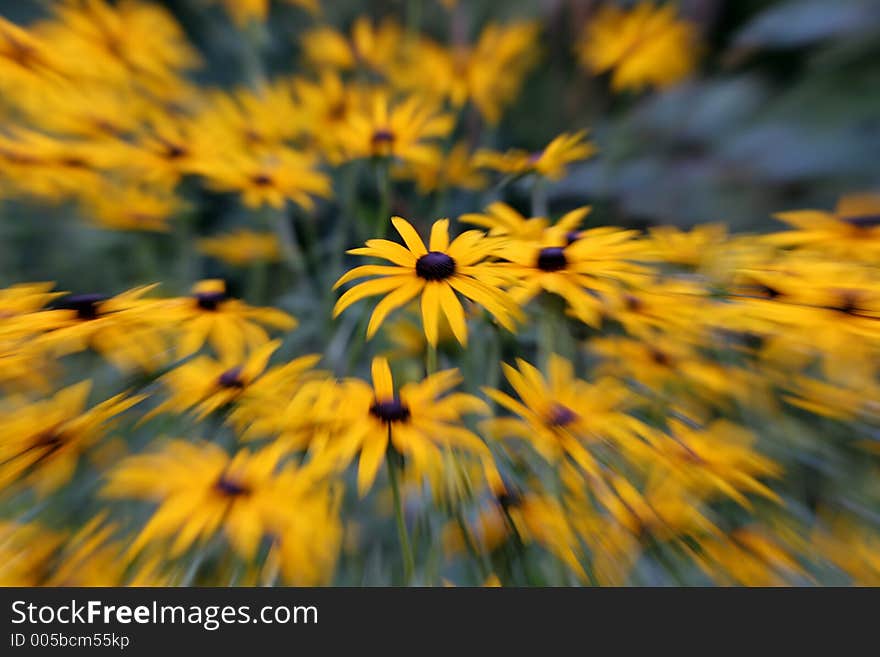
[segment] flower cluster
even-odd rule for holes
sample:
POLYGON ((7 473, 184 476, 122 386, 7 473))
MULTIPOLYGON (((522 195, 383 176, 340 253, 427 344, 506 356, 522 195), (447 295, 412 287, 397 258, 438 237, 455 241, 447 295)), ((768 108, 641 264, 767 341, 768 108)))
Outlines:
MULTIPOLYGON (((0 585, 230 585, 362 583, 547 585, 879 583, 880 532, 871 524, 877 489, 862 482, 877 470, 880 382, 880 195, 846 195, 833 211, 799 210, 777 215, 786 227, 763 233, 729 233, 725 226, 619 228, 587 204, 548 212, 546 188, 599 151, 582 129, 563 132, 538 149, 499 148, 480 126, 497 126, 538 62, 541 26, 536 20, 487 24, 469 39, 456 31, 448 44, 397 20, 359 17, 345 30, 326 20, 317 1, 223 2, 248 55, 240 88, 210 89, 194 81, 203 59, 169 11, 140 0, 64 0, 40 21, 24 27, 0 18, 0 72, 5 128, 0 135, 0 197, 73 215, 113 235, 145 268, 129 286, 102 269, 103 288, 80 290, 67 282, 23 282, 0 288, 0 499, 0 585), (296 74, 270 76, 264 64, 269 10, 308 18, 296 74), (504 195, 516 186, 531 193, 530 211, 504 195)), ((572 52, 594 74, 610 71, 613 90, 667 88, 695 72, 699 48, 696 27, 669 7, 643 1, 627 11, 609 4, 591 16, 572 52)), ((466 9, 446 3, 453 28, 466 9)))

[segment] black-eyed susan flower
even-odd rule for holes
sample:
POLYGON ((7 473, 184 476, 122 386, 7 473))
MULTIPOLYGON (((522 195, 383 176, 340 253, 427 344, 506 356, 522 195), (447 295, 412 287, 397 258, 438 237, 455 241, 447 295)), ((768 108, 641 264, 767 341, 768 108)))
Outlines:
POLYGON ((802 249, 807 249, 834 256, 867 262, 875 262, 880 252, 880 194, 856 194, 842 197, 833 212, 818 210, 802 210, 779 213, 773 216, 796 229, 770 234, 764 239, 771 244, 802 249))
POLYGON ((748 526, 737 529, 725 536, 714 536, 700 542, 699 552, 695 552, 695 559, 700 568, 717 583, 728 586, 735 585, 756 587, 789 586, 805 581, 806 573, 789 547, 775 537, 770 530, 757 526, 748 526))
POLYGON ((517 369, 502 363, 506 378, 517 394, 518 400, 499 390, 488 388, 483 390, 490 398, 512 413, 512 417, 499 417, 484 421, 482 427, 487 434, 499 439, 513 438, 521 440, 532 446, 547 461, 555 464, 569 457, 586 472, 595 473, 598 466, 589 449, 592 444, 609 443, 627 450, 630 443, 649 433, 648 426, 625 413, 631 397, 629 391, 620 384, 609 379, 604 379, 591 384, 576 377, 571 363, 554 353, 549 360, 549 372, 546 378, 538 369, 521 359, 517 359, 517 369))
POLYGON ((162 307, 176 325, 180 335, 178 342, 178 356, 182 358, 195 353, 208 341, 222 361, 239 365, 247 351, 255 349, 270 341, 264 326, 287 331, 292 330, 297 324, 295 319, 281 310, 267 307, 253 307, 227 294, 225 280, 211 279, 196 283, 191 297, 167 300, 162 307))
POLYGON ((592 326, 598 326, 602 315, 602 297, 620 290, 623 284, 637 284, 649 270, 634 262, 645 257, 644 244, 634 239, 637 231, 601 226, 578 233, 573 242, 570 236, 560 231, 546 231, 539 242, 510 240, 497 249, 497 255, 510 263, 509 272, 518 280, 510 289, 511 296, 519 303, 524 305, 543 291, 559 296, 565 300, 569 314, 592 326))
MULTIPOLYGON (((262 541, 273 538, 281 531, 295 531, 294 522, 321 523, 335 527, 338 521, 333 514, 336 507, 325 479, 307 469, 296 469, 289 465, 279 472, 280 451, 271 447, 254 452, 243 450, 231 457, 218 445, 175 440, 154 452, 129 457, 111 471, 102 494, 109 498, 130 498, 156 501, 159 506, 129 548, 133 555, 152 544, 168 545, 168 556, 178 557, 194 545, 202 545, 218 533, 222 533, 236 553, 249 560, 254 557, 262 541)), ((300 531, 299 536, 328 537, 327 533, 300 531)), ((332 542, 328 542, 324 549, 335 552, 332 542)))
POLYGON ((118 416, 142 400, 142 396, 117 395, 90 408, 87 404, 92 385, 90 381, 84 381, 60 391, 50 398, 30 403, 13 397, 0 406, 0 415, 4 428, 4 436, 0 444, 0 488, 6 488, 19 481, 32 486, 44 494, 52 492, 69 481, 73 476, 80 458, 104 436, 118 416))
POLYGON ((253 404, 270 404, 275 401, 273 392, 284 386, 283 378, 296 380, 309 368, 317 362, 319 356, 305 356, 267 371, 269 359, 280 345, 280 341, 274 340, 256 348, 241 364, 233 365, 204 356, 198 357, 179 366, 161 378, 170 397, 153 410, 150 414, 168 413, 182 414, 192 409, 199 418, 238 402, 245 396, 250 397, 253 404), (266 389, 267 395, 261 395, 261 388, 266 389))
MULTIPOLYGON (((490 236, 502 236, 522 241, 541 240, 547 230, 551 229, 551 223, 549 219, 544 217, 535 217, 527 218, 506 203, 496 201, 489 205, 483 213, 468 213, 463 215, 458 219, 462 222, 479 226, 487 230, 490 236)), ((553 231, 565 237, 567 241, 573 241, 579 237, 580 233, 579 229, 582 221, 589 213, 591 208, 585 206, 571 211, 562 216, 552 227, 553 231)))
POLYGON ((491 23, 482 30, 471 47, 460 43, 448 48, 426 37, 421 37, 402 50, 402 57, 390 67, 389 76, 395 86, 415 91, 428 96, 448 100, 456 109, 470 101, 490 124, 497 124, 501 117, 503 109, 515 99, 527 74, 537 62, 539 49, 537 43, 540 27, 535 21, 520 21, 505 25, 491 23), (424 70, 430 70, 432 75, 424 75, 424 70))
POLYGON ((484 189, 488 183, 486 176, 474 165, 473 156, 468 145, 464 142, 458 142, 438 161, 414 161, 403 164, 392 171, 394 177, 406 180, 413 179, 419 191, 425 193, 456 188, 472 190, 484 189))
POLYGON ((564 133, 556 137, 544 148, 535 152, 530 152, 520 149, 512 149, 501 153, 490 149, 479 149, 474 156, 475 166, 496 171, 509 176, 520 176, 530 174, 536 174, 550 180, 558 180, 564 177, 569 164, 590 158, 597 152, 597 148, 586 139, 586 130, 574 134, 564 133))
POLYGON ((50 352, 61 355, 79 352, 91 348, 123 371, 138 370, 151 371, 167 360, 167 343, 164 337, 164 330, 168 325, 164 317, 158 311, 159 300, 141 298, 156 286, 143 286, 112 296, 96 293, 67 295, 54 302, 54 309, 45 311, 45 317, 54 321, 54 326, 40 337, 40 344, 50 352))
POLYGON ((305 59, 318 69, 333 69, 348 70, 359 67, 378 72, 386 72, 394 60, 398 57, 403 34, 401 26, 391 18, 375 23, 365 16, 360 16, 354 22, 349 36, 329 26, 322 26, 309 30, 303 35, 301 43, 305 59))
POLYGON ((358 278, 374 275, 378 278, 356 285, 341 296, 334 309, 334 317, 364 297, 388 294, 375 308, 367 328, 367 338, 372 337, 390 312, 420 295, 424 331, 429 344, 437 346, 439 317, 445 316, 457 341, 466 345, 468 335, 464 309, 455 292, 481 305, 502 325, 509 330, 515 330, 514 321, 520 314, 518 307, 499 286, 506 278, 497 265, 485 261, 495 250, 495 243, 478 231, 465 232, 450 242, 447 218, 433 223, 428 249, 411 224, 401 217, 393 217, 392 222, 407 246, 382 239, 368 240, 365 247, 349 250, 351 254, 380 258, 390 261, 393 265, 364 265, 351 270, 337 281, 335 287, 358 278))
POLYGON ((583 66, 594 73, 612 72, 612 85, 615 90, 641 90, 646 87, 666 88, 679 82, 694 70, 699 49, 696 25, 679 17, 674 6, 659 6, 649 1, 642 1, 629 10, 612 4, 604 5, 588 23, 578 47, 578 55, 583 66))
POLYGON ((237 192, 247 207, 255 208, 267 206, 281 210, 289 200, 307 210, 313 209, 315 204, 314 197, 329 197, 332 192, 329 178, 317 168, 316 158, 310 154, 284 147, 258 153, 240 151, 229 153, 225 158, 215 158, 202 163, 198 170, 210 187, 219 191, 237 192))
POLYGON ((422 381, 406 384, 395 390, 389 365, 385 358, 377 357, 372 362, 373 385, 352 378, 343 382, 341 394, 346 403, 338 409, 339 434, 326 453, 326 458, 340 465, 348 464, 356 455, 360 455, 357 479, 358 492, 363 495, 371 488, 389 449, 412 461, 411 466, 418 472, 428 472, 429 464, 443 460, 441 448, 452 447, 471 452, 480 457, 489 476, 498 479, 487 444, 462 424, 463 416, 470 414, 484 414, 488 412, 486 403, 472 395, 450 392, 462 379, 456 370, 449 370, 430 375, 422 381))
POLYGON ((437 141, 448 136, 454 128, 454 119, 452 115, 441 111, 435 103, 413 95, 399 101, 393 100, 387 92, 379 90, 349 114, 345 124, 339 129, 339 143, 347 159, 374 158, 389 158, 395 161, 425 165, 435 165, 443 160, 442 152, 437 145, 437 141))
POLYGON ((276 233, 261 232, 244 229, 239 229, 225 234, 199 240, 197 244, 199 251, 234 266, 245 266, 258 262, 277 262, 281 256, 281 250, 276 233))

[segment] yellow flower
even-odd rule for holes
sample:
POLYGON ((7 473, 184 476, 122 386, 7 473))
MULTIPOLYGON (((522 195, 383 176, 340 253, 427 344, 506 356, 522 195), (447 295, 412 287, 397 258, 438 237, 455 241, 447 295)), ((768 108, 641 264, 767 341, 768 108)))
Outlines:
POLYGON ((213 142, 216 153, 241 152, 255 152, 279 147, 300 134, 304 128, 297 105, 294 101, 292 84, 289 79, 284 78, 271 83, 262 83, 255 89, 237 89, 230 93, 216 91, 208 93, 200 110, 194 118, 194 123, 201 140, 213 142))
POLYGON ((669 435, 659 434, 653 445, 662 460, 660 465, 669 477, 675 478, 688 489, 703 497, 718 493, 727 496, 748 509, 751 505, 743 493, 754 493, 780 503, 780 497, 758 479, 768 477, 779 477, 783 471, 775 462, 757 452, 754 447, 756 439, 749 431, 726 420, 716 420, 704 428, 690 426, 672 418, 669 423, 669 435))
POLYGON ((334 317, 362 298, 388 293, 376 307, 367 328, 367 338, 372 337, 390 312, 420 295, 424 331, 429 344, 437 346, 440 314, 445 315, 457 340, 464 345, 468 336, 464 310, 455 292, 480 304, 508 330, 515 331, 514 319, 520 315, 518 307, 498 286, 504 279, 496 265, 483 261, 493 252, 494 244, 478 231, 465 232, 450 243, 447 218, 433 223, 428 250, 413 226, 401 217, 393 217, 392 221, 407 247, 384 239, 368 240, 366 247, 349 250, 351 254, 386 259, 394 265, 365 265, 352 269, 337 281, 334 287, 364 276, 379 276, 373 280, 361 283, 346 291, 335 304, 334 317))
MULTIPOLYGON (((195 544, 202 545, 218 533, 222 533, 237 554, 249 560, 255 556, 261 542, 288 531, 297 532, 294 536, 320 539, 333 536, 334 532, 297 530, 295 522, 337 527, 336 504, 326 483, 322 483, 319 474, 307 468, 297 469, 289 464, 279 471, 279 450, 269 447, 253 453, 244 449, 231 457, 218 445, 174 440, 157 452, 129 457, 112 470, 101 495, 112 498, 130 498, 156 501, 158 506, 129 549, 134 555, 150 544, 169 542, 168 555, 173 558, 180 556, 195 544)), ((319 546, 303 545, 299 553, 291 547, 291 557, 315 553, 319 546)), ((321 545, 330 555, 338 552, 338 540, 321 545)))
POLYGON ((398 55, 399 48, 403 38, 403 31, 397 22, 388 18, 375 26, 367 16, 360 16, 354 21, 350 38, 329 26, 318 27, 307 32, 303 35, 301 43, 305 59, 315 67, 347 70, 360 66, 379 72, 387 71, 391 63, 398 55))
POLYGON ((280 259, 281 253, 277 236, 273 233, 252 231, 245 229, 239 229, 223 235, 201 239, 196 243, 199 251, 234 266, 245 266, 258 262, 275 262, 280 259))
POLYGON ((519 304, 526 304, 543 290, 565 299, 569 314, 592 326, 599 326, 603 308, 602 298, 619 290, 622 284, 637 285, 648 271, 631 261, 645 257, 645 249, 643 244, 633 238, 638 231, 606 227, 587 230, 572 236, 559 231, 546 231, 540 242, 509 241, 496 250, 499 257, 510 262, 509 271, 518 281, 510 290, 512 296, 519 304))
POLYGON ((722 224, 704 224, 695 227, 689 231, 684 231, 674 226, 658 226, 649 228, 649 237, 660 259, 673 264, 701 269, 710 267, 724 245, 727 238, 726 227, 722 224))
POLYGON ((100 227, 112 230, 165 232, 169 231, 169 222, 186 208, 184 201, 169 191, 164 186, 144 185, 130 182, 119 184, 108 182, 100 186, 90 187, 82 190, 81 203, 85 217, 100 227))
POLYGON ((641 90, 649 86, 661 88, 672 86, 688 76, 694 70, 699 50, 696 25, 679 18, 673 6, 657 6, 652 2, 641 2, 628 11, 612 4, 604 5, 588 24, 578 48, 578 54, 581 64, 594 73, 612 72, 612 87, 616 90, 641 90))
POLYGON ((178 72, 198 67, 200 60, 197 53, 186 40, 184 33, 169 11, 156 4, 125 0, 113 4, 100 0, 64 0, 53 6, 53 17, 32 27, 36 34, 53 48, 66 73, 87 78, 99 79, 124 84, 134 76, 151 89, 162 89, 174 84, 178 72))
POLYGON ((400 101, 393 101, 385 91, 377 91, 361 106, 354 109, 349 115, 345 124, 339 128, 338 140, 347 158, 352 159, 379 157, 420 165, 432 165, 442 160, 442 153, 434 142, 449 135, 454 128, 454 117, 450 114, 441 112, 435 104, 415 95, 406 98, 400 101))
POLYGON ((269 388, 270 400, 277 401, 272 394, 276 388, 283 384, 281 377, 298 381, 303 372, 317 362, 319 356, 306 356, 295 360, 281 367, 266 371, 269 359, 281 344, 277 339, 256 349, 243 363, 231 366, 204 356, 198 357, 174 369, 161 378, 170 397, 150 412, 150 416, 165 412, 183 414, 194 407, 197 418, 202 419, 211 413, 240 402, 248 403, 245 398, 250 397, 253 404, 266 403, 265 396, 261 394, 261 388, 269 388))
POLYGON ((414 179, 419 193, 428 193, 453 188, 476 190, 485 188, 489 181, 474 165, 468 145, 464 142, 457 142, 441 160, 426 162, 410 162, 396 168, 392 171, 396 177, 403 179, 414 179))
POLYGON ((499 390, 484 388, 485 394, 516 416, 490 419, 484 422, 482 428, 494 438, 516 438, 526 441, 547 461, 558 464, 567 455, 587 473, 596 473, 598 465, 587 448, 591 444, 607 442, 624 447, 648 431, 645 425, 624 413, 631 395, 626 388, 610 379, 603 379, 593 385, 575 377, 572 363, 555 354, 550 357, 548 379, 544 377, 538 369, 521 359, 517 359, 518 369, 502 363, 506 378, 518 395, 519 401, 499 390))
POLYGON ((474 166, 494 170, 509 176, 520 176, 533 173, 551 180, 558 180, 564 177, 569 164, 592 157, 597 151, 596 147, 586 139, 586 130, 573 134, 563 133, 552 140, 544 149, 532 153, 519 149, 512 149, 505 152, 500 152, 487 149, 479 149, 474 156, 474 166))
POLYGON ((806 210, 778 213, 775 217, 796 228, 796 230, 773 233, 765 238, 770 244, 812 250, 830 256, 871 263, 875 263, 880 255, 880 195, 872 194, 846 196, 840 199, 834 212, 815 210, 806 210))
MULTIPOLYGON (((268 17, 270 5, 270 0, 218 0, 224 5, 226 10, 232 17, 235 22, 240 26, 245 26, 252 21, 265 21, 268 17)), ((318 0, 286 0, 287 3, 298 6, 312 13, 318 13, 320 10, 318 0)))
POLYGON ((33 587, 43 585, 51 570, 52 557, 65 540, 64 534, 52 531, 36 523, 22 523, 6 521, 0 521, 0 587, 33 587))
POLYGON ((42 494, 50 493, 66 483, 72 478, 80 457, 99 441, 111 426, 114 418, 142 400, 142 396, 128 397, 124 394, 117 395, 89 409, 85 406, 92 386, 90 381, 84 381, 59 391, 54 397, 30 403, 15 399, 7 400, 7 404, 0 407, 0 415, 4 428, 4 436, 0 446, 0 488, 4 489, 20 480, 35 487, 42 494))
POLYGON ((819 554, 852 579, 852 583, 857 586, 880 586, 880 535, 875 531, 858 523, 854 519, 831 513, 827 510, 821 510, 819 514, 822 523, 813 531, 812 542, 819 554))
MULTIPOLYGON (((510 206, 500 201, 496 201, 489 205, 483 213, 470 213, 462 215, 459 220, 465 223, 476 225, 488 230, 490 236, 503 236, 522 241, 537 241, 543 239, 546 230, 551 229, 550 221, 544 217, 526 218, 510 206)), ((552 230, 572 241, 580 236, 579 227, 581 222, 591 211, 590 207, 585 206, 571 211, 567 213, 552 225, 552 230)))
POLYGON ((354 83, 346 83, 338 73, 330 70, 321 70, 316 81, 303 77, 294 78, 291 83, 294 97, 298 106, 300 127, 330 163, 337 164, 345 160, 343 146, 340 140, 340 132, 357 108, 367 107, 370 95, 368 88, 354 83))
POLYGON ((390 70, 390 78, 396 86, 448 101, 458 109, 470 100, 489 123, 496 124, 501 118, 502 109, 513 101, 519 93, 524 78, 537 62, 537 38, 540 27, 536 22, 522 21, 507 25, 490 24, 483 29, 473 46, 456 45, 448 49, 425 36, 402 48, 401 59, 390 70), (426 70, 432 71, 430 75, 425 75, 426 70))
POLYGON ((763 587, 776 586, 790 586, 805 575, 803 570, 788 549, 760 528, 745 527, 736 530, 724 537, 714 537, 700 543, 700 551, 696 556, 697 564, 716 582, 723 585, 737 585, 763 587))
POLYGON ((329 197, 333 195, 329 178, 316 168, 317 162, 314 156, 287 148, 278 148, 258 153, 234 152, 226 153, 226 157, 213 159, 200 164, 199 172, 205 179, 208 186, 219 191, 239 192, 246 207, 256 208, 267 205, 281 210, 289 199, 306 210, 314 209, 313 196, 329 197))
POLYGON ((225 281, 213 279, 199 282, 193 288, 192 297, 164 301, 163 309, 174 322, 178 323, 181 334, 178 344, 178 357, 182 358, 197 352, 206 342, 210 343, 222 362, 234 364, 241 363, 246 351, 257 349, 270 340, 263 326, 289 331, 296 327, 297 323, 294 318, 280 310, 273 308, 253 307, 227 294, 225 281))
POLYGON ((498 479, 488 448, 475 434, 462 425, 462 415, 487 412, 488 408, 483 401, 471 395, 448 392, 462 380, 456 369, 430 375, 421 382, 405 384, 396 393, 388 361, 377 356, 372 363, 373 385, 354 379, 343 382, 342 397, 346 402, 339 409, 339 434, 325 454, 325 458, 339 466, 345 466, 360 452, 357 480, 358 491, 362 496, 371 488, 387 451, 392 450, 412 461, 412 467, 420 474, 430 470, 429 466, 443 460, 442 447, 460 448, 479 456, 493 481, 498 479))
POLYGON ((156 312, 160 301, 140 298, 156 286, 142 286, 111 297, 100 294, 81 294, 65 296, 54 304, 56 309, 40 312, 34 317, 44 316, 55 324, 39 339, 39 344, 50 352, 61 355, 79 352, 89 348, 93 349, 119 368, 126 371, 138 369, 149 371, 163 363, 167 358, 166 343, 161 330, 167 326, 161 314, 156 312))

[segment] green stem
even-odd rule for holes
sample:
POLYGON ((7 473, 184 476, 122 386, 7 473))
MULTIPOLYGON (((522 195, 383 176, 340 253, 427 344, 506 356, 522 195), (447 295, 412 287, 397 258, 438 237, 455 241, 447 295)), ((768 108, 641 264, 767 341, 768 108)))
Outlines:
POLYGON ((393 497, 398 534, 403 554, 404 585, 408 585, 411 580, 414 570, 414 558, 406 526, 403 507, 398 478, 398 465, 392 453, 393 448, 389 444, 389 448, 386 454, 386 460, 393 497))
POLYGON ((286 212, 282 210, 275 219, 274 224, 281 246, 285 264, 298 276, 302 276, 305 272, 304 262, 301 250, 294 234, 291 219, 286 212))
POLYGON ((387 231, 387 226, 389 222, 391 202, 391 184, 388 158, 382 158, 376 162, 377 189, 379 194, 379 203, 371 237, 380 238, 384 237, 387 231))
POLYGON ((548 217, 548 207, 546 181, 540 177, 536 177, 531 189, 531 217, 548 217))
POLYGON ((437 372, 438 366, 438 351, 437 346, 428 344, 426 351, 426 375, 429 376, 437 372))

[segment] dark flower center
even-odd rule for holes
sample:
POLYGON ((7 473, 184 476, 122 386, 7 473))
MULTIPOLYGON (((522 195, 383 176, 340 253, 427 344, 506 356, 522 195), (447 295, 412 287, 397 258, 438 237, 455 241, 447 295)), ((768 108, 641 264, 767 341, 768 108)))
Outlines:
POLYGON ((227 370, 220 375, 218 382, 221 387, 228 388, 244 388, 246 383, 241 379, 242 367, 234 367, 228 370, 227 370))
POLYGON ((665 367, 670 367, 672 364, 672 358, 665 352, 656 348, 652 348, 649 352, 650 357, 653 362, 658 365, 665 367))
POLYGON ((411 415, 409 407, 398 398, 384 401, 375 401, 370 408, 370 412, 373 416, 386 423, 403 422, 407 421, 411 415))
POLYGON ((85 321, 96 319, 100 314, 100 304, 108 298, 106 295, 96 294, 84 294, 80 295, 72 295, 67 297, 60 302, 59 307, 63 309, 72 310, 76 312, 77 318, 85 321))
POLYGON ((567 260, 564 252, 564 248, 560 247, 547 247, 540 250, 537 261, 537 267, 543 271, 550 272, 562 270, 566 268, 567 264, 567 260))
POLYGON ((187 153, 187 149, 183 146, 176 144, 170 143, 166 145, 164 155, 168 160, 177 160, 183 158, 187 153))
POLYGON ((201 309, 211 311, 216 311, 219 304, 226 300, 228 298, 225 292, 221 292, 204 292, 194 294, 197 304, 201 309))
POLYGON ((273 181, 271 177, 267 174, 257 174, 252 177, 251 180, 253 184, 259 187, 267 187, 272 185, 273 181))
POLYGON ((551 427, 565 427, 577 420, 577 414, 566 406, 556 403, 549 413, 548 422, 551 427))
POLYGON ((522 496, 519 490, 507 488, 509 489, 496 495, 496 501, 505 511, 520 504, 522 500, 522 496))
POLYGON ((837 311, 845 314, 849 314, 853 315, 857 314, 860 309, 860 297, 858 293, 853 291, 842 291, 840 295, 839 301, 837 305, 831 306, 827 309, 837 311))
POLYGON ((250 488, 244 484, 233 479, 224 474, 217 481, 214 486, 217 491, 226 496, 231 497, 237 497, 249 495, 252 492, 250 488))
POLYGON ((373 145, 375 146, 381 144, 389 144, 395 141, 395 137, 394 133, 387 129, 379 129, 374 132, 371 139, 373 145))
POLYGON ((841 219, 845 222, 855 227, 862 228, 872 228, 880 226, 880 214, 870 215, 848 217, 841 219))
POLYGON ((566 235, 566 240, 569 245, 580 239, 581 235, 580 231, 569 231, 566 235))
POLYGON ((455 273, 456 268, 455 261, 448 255, 444 253, 435 251, 431 251, 420 257, 417 261, 415 266, 416 274, 425 280, 432 281, 437 281, 447 279, 455 273))

